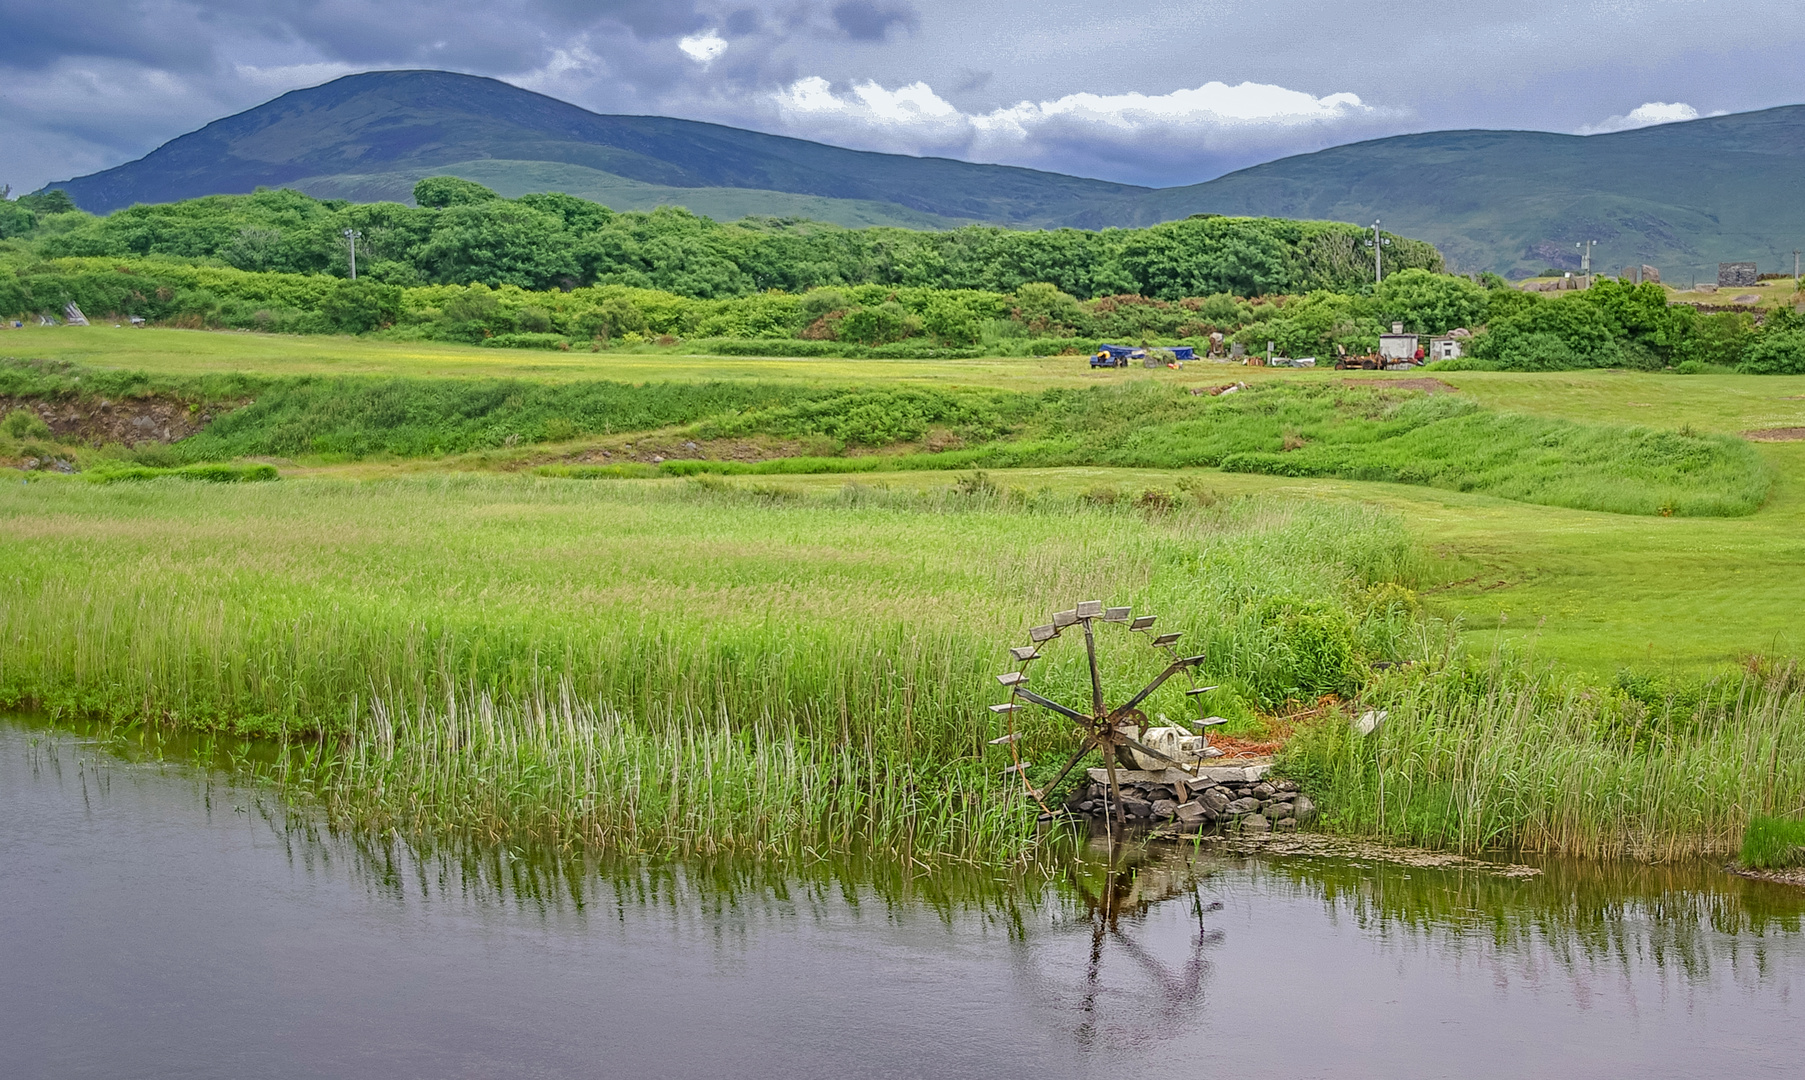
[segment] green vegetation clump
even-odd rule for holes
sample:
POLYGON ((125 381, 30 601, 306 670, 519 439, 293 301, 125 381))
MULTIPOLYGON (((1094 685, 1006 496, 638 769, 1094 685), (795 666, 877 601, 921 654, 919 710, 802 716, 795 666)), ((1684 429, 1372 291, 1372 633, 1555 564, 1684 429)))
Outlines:
MULTIPOLYGON (((473 479, 360 485, 301 480, 279 495, 262 485, 151 485, 124 497, 111 487, 29 485, 3 496, 21 507, 49 499, 73 514, 60 538, 20 553, 17 604, 8 606, 5 670, 11 700, 247 730, 340 728, 374 689, 398 706, 436 703, 438 679, 515 697, 572 677, 578 692, 635 716, 769 717, 806 724, 811 737, 925 746, 957 757, 973 747, 996 642, 1018 635, 1064 587, 1049 581, 1023 591, 1015 567, 1107 542, 1115 557, 1087 587, 1159 608, 1211 650, 1210 674, 1258 706, 1357 687, 1363 662, 1396 657, 1408 625, 1365 599, 1372 582, 1414 579, 1420 561, 1395 518, 1359 507, 1320 508, 1273 499, 1178 505, 1159 517, 979 484, 913 493, 853 489, 821 500, 705 483, 655 487, 473 479), (819 537, 862 536, 845 554, 847 572, 815 580, 815 598, 796 583, 815 573, 819 537), (1322 647, 1273 647, 1297 620, 1326 619, 1322 647), (114 660, 96 668, 84 642, 120 641, 114 660), (183 556, 204 548, 214 553, 206 576, 190 576, 183 556), (437 585, 396 591, 429 566, 437 585), (720 551, 720 557, 668 558, 678 549, 720 551), (809 614, 824 603, 840 614, 826 623, 809 614), (93 544, 93 529, 131 524, 93 544), (894 660, 873 670, 861 658, 881 654, 894 660), (554 561, 527 557, 550 548, 567 553, 554 561)), ((1042 668, 1042 683, 1070 690, 1084 674, 1081 652, 1042 668)), ((1056 739, 1056 723, 1034 738, 1056 739)))
POLYGON ((1790 329, 1764 335, 1747 349, 1737 370, 1747 374, 1771 374, 1788 375, 1805 374, 1805 329, 1790 329))
POLYGON ((1805 866, 1805 821, 1762 815, 1757 815, 1750 818, 1742 840, 1739 861, 1744 868, 1762 870, 1781 870, 1805 866))
POLYGON ((253 483, 279 480, 279 473, 275 466, 267 464, 241 464, 210 463, 167 468, 161 468, 142 465, 109 465, 84 473, 84 479, 97 483, 113 483, 168 478, 216 483, 253 483))
POLYGON ((17 408, 8 413, 0 424, 0 430, 15 439, 49 438, 53 435, 50 426, 36 413, 26 408, 17 408))

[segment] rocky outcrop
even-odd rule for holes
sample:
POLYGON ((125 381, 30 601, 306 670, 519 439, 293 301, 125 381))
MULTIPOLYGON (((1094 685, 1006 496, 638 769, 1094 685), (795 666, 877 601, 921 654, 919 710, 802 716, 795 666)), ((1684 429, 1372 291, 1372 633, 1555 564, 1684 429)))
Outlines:
MULTIPOLYGON (((1318 808, 1293 779, 1269 779, 1270 764, 1200 768, 1189 774, 1176 768, 1160 771, 1116 770, 1124 815, 1133 823, 1164 826, 1177 833, 1194 833, 1216 830, 1256 832, 1292 830, 1315 817, 1318 808)), ((1102 819, 1110 812, 1107 771, 1092 768, 1087 783, 1072 794, 1063 805, 1069 813, 1102 819)))

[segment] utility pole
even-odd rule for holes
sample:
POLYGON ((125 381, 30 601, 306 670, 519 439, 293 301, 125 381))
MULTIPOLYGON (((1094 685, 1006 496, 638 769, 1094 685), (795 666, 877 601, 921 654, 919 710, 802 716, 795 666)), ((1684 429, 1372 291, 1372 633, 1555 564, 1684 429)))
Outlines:
POLYGON ((1375 260, 1375 282, 1376 286, 1382 279, 1382 247, 1390 245, 1391 241, 1386 238, 1382 238, 1380 232, 1380 219, 1375 219, 1372 227, 1373 239, 1366 241, 1366 245, 1374 250, 1375 260))
POLYGON ((1799 281, 1800 273, 1800 249, 1794 249, 1793 253, 1795 257, 1795 274, 1794 278, 1795 286, 1795 290, 1799 290, 1801 286, 1799 281))
POLYGON ((349 279, 355 281, 357 276, 355 254, 357 240, 361 238, 361 232, 348 228, 343 231, 343 236, 347 239, 349 254, 349 279))
POLYGON ((1588 240, 1581 243, 1576 243, 1576 247, 1582 251, 1582 255, 1581 274, 1590 276, 1590 269, 1591 249, 1597 242, 1592 240, 1588 240))

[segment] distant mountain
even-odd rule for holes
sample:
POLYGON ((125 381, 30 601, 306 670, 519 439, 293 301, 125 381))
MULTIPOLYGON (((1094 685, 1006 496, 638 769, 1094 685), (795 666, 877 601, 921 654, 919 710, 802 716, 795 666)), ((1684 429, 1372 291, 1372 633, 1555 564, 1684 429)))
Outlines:
POLYGON ((1595 239, 1594 266, 1614 270, 1637 262, 1656 265, 1670 282, 1696 274, 1712 281, 1717 261, 1758 260, 1763 270, 1792 271, 1792 249, 1805 246, 1805 105, 1784 107, 1586 137, 1519 131, 1447 131, 1369 141, 1270 162, 1194 186, 1156 190, 1138 200, 1135 220, 1150 222, 1201 211, 1331 219, 1361 223, 1382 217, 1386 229, 1435 243, 1456 269, 1532 273, 1546 267, 1578 269, 1578 242, 1595 239))
POLYGON ((1205 212, 1369 222, 1380 217, 1388 230, 1437 243, 1455 269, 1522 273, 1578 266, 1577 241, 1596 240, 1595 266, 1653 263, 1672 281, 1714 275, 1716 261, 1755 259, 1766 269, 1791 269, 1791 250, 1805 244, 1805 106, 1792 106, 1588 137, 1517 131, 1448 131, 1373 140, 1274 161, 1197 185, 1151 189, 1019 168, 856 151, 718 125, 658 117, 602 115, 494 80, 436 71, 369 72, 289 94, 176 139, 136 162, 55 185, 91 211, 276 185, 350 199, 405 199, 417 178, 435 174, 463 175, 509 195, 560 189, 629 210, 673 202, 721 219, 756 214, 809 217, 846 224, 939 228, 977 221, 1020 227, 1143 225, 1205 212))
POLYGON ((932 227, 979 221, 1032 225, 1087 219, 1095 206, 1150 189, 1018 168, 863 152, 707 123, 661 117, 604 115, 488 78, 434 71, 386 71, 353 75, 286 95, 173 140, 141 159, 59 184, 83 208, 100 214, 139 202, 165 202, 208 194, 247 192, 260 185, 354 193, 362 182, 389 198, 404 193, 419 176, 477 170, 502 193, 531 184, 534 168, 552 164, 582 169, 577 187, 626 194, 609 202, 619 208, 682 201, 675 193, 740 190, 739 212, 790 213, 806 208, 832 220, 932 227))

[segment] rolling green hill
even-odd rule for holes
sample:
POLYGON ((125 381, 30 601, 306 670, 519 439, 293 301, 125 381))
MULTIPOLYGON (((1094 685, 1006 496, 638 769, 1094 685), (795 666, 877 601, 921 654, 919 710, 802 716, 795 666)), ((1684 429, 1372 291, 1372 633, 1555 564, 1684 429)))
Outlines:
POLYGON ((259 185, 345 190, 353 177, 412 177, 447 172, 450 166, 482 161, 492 182, 496 162, 551 163, 584 168, 582 184, 594 188, 597 173, 626 182, 641 204, 652 197, 646 186, 698 192, 743 189, 741 212, 788 214, 801 204, 830 220, 862 225, 881 212, 890 224, 959 223, 972 220, 1035 226, 1084 219, 1115 199, 1150 189, 1010 167, 862 152, 707 123, 659 117, 603 115, 495 80, 434 70, 362 73, 291 93, 173 140, 143 158, 103 172, 52 185, 68 192, 81 207, 100 214, 135 203, 166 202, 209 194, 249 192, 259 185), (797 203, 797 195, 833 202, 797 203))
POLYGON ((1374 140, 1274 161, 1194 186, 1152 189, 1020 168, 863 152, 706 123, 657 117, 602 115, 494 80, 441 71, 367 72, 289 94, 181 137, 134 162, 56 185, 92 211, 277 185, 352 200, 405 199, 415 179, 434 174, 462 175, 509 195, 558 189, 629 210, 674 203, 720 219, 760 215, 933 229, 980 221, 1025 228, 1138 226, 1204 213, 1324 219, 1365 224, 1382 217, 1388 229, 1436 243, 1454 269, 1521 274, 1579 265, 1576 241, 1595 239, 1601 268, 1650 262, 1671 282, 1713 277, 1718 260, 1755 259, 1766 269, 1791 269, 1791 250, 1805 245, 1805 105, 1586 137, 1519 131, 1444 131, 1374 140))
POLYGON ((1684 281, 1692 272, 1712 281, 1717 261, 1755 259, 1767 270, 1792 270, 1791 249, 1805 245, 1805 106, 1792 106, 1588 137, 1517 131, 1453 131, 1404 136, 1353 144, 1264 164, 1198 185, 1153 191, 1137 200, 1135 221, 1158 221, 1201 211, 1367 222, 1381 217, 1387 228, 1435 242, 1454 268, 1528 274, 1550 267, 1578 269, 1577 241, 1596 239, 1595 265, 1611 268, 1645 262, 1660 267, 1669 282, 1684 281))

